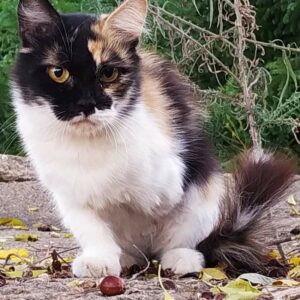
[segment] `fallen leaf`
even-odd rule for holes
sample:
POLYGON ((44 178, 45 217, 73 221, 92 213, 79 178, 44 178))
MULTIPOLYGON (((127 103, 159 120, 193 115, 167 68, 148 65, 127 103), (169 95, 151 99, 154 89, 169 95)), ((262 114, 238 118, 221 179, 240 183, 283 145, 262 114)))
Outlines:
POLYGON ((292 216, 296 216, 300 215, 300 214, 296 207, 294 206, 292 206, 291 209, 290 215, 292 216))
POLYGON ((19 219, 7 218, 0 218, 0 226, 7 226, 12 227, 17 226, 26 227, 24 223, 20 220, 19 219))
POLYGON ((13 226, 10 228, 17 230, 26 230, 27 229, 26 226, 13 226))
POLYGON ((0 250, 0 259, 5 259, 11 254, 15 254, 18 256, 11 256, 11 260, 15 262, 18 262, 23 261, 19 258, 27 258, 29 255, 29 251, 26 249, 9 249, 7 250, 0 250))
POLYGON ((297 266, 300 265, 300 257, 296 256, 295 257, 291 257, 288 262, 289 262, 289 264, 293 266, 297 266))
POLYGON ((38 235, 32 234, 25 234, 21 235, 16 235, 14 238, 15 241, 23 241, 28 242, 26 241, 34 242, 38 240, 39 239, 38 235))
POLYGON ((23 271, 12 271, 10 272, 6 272, 6 275, 11 278, 22 278, 23 274, 23 271))
POLYGON ((273 282, 273 286, 290 287, 296 286, 300 286, 300 282, 290 279, 279 279, 281 280, 276 280, 273 282))
POLYGON ((253 287, 251 283, 248 281, 239 278, 229 283, 226 286, 222 287, 215 287, 210 290, 215 294, 224 293, 228 296, 226 296, 226 300, 249 300, 254 299, 261 295, 261 293, 257 288, 253 287))
POLYGON ((281 255, 278 250, 274 250, 274 249, 270 251, 268 255, 269 259, 271 260, 275 259, 276 260, 281 259, 281 255))
POLYGON ((64 236, 64 238, 71 238, 74 236, 70 233, 66 233, 64 236))
POLYGON ((38 212, 39 210, 39 208, 37 207, 32 207, 28 208, 28 211, 31 212, 38 212))
POLYGON ((274 279, 270 277, 265 276, 257 273, 247 273, 240 275, 238 278, 244 279, 249 281, 253 284, 259 284, 264 286, 267 285, 272 285, 272 284, 274 281, 274 279))
POLYGON ((200 279, 204 280, 202 281, 219 280, 224 280, 228 279, 228 278, 224 272, 217 268, 204 268, 200 273, 200 279))
POLYGON ((288 198, 287 202, 289 202, 287 203, 293 206, 296 206, 297 205, 294 195, 290 195, 288 198))
POLYGON ((56 232, 51 232, 50 235, 51 237, 56 238, 60 238, 60 233, 56 232))
POLYGON ((292 269, 288 272, 288 277, 294 279, 296 279, 300 278, 300 266, 298 265, 292 269))

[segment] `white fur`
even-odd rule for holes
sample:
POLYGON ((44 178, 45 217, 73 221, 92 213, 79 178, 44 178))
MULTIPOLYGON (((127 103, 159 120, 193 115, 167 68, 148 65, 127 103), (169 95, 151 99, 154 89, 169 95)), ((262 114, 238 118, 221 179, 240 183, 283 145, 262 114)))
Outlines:
POLYGON ((161 264, 164 269, 170 269, 177 274, 185 274, 194 272, 198 272, 205 266, 205 261, 203 255, 199 252, 195 250, 186 248, 177 248, 168 251, 164 253, 161 259, 161 264))
POLYGON ((120 273, 121 265, 126 265, 144 261, 132 245, 135 244, 146 254, 154 253, 163 258, 163 265, 170 267, 176 272, 195 272, 203 266, 203 257, 192 249, 210 233, 218 218, 220 196, 223 192, 223 182, 219 175, 213 176, 208 184, 202 187, 192 186, 184 193, 183 184, 184 165, 179 155, 181 150, 180 142, 173 139, 162 132, 156 122, 141 101, 132 115, 121 122, 117 117, 118 113, 116 108, 94 114, 87 123, 79 117, 68 123, 57 120, 49 106, 28 105, 24 103, 18 88, 14 86, 13 91, 15 109, 17 113, 17 124, 27 151, 33 162, 41 181, 52 193, 66 226, 72 231, 82 247, 82 254, 74 261, 73 268, 74 273, 79 276, 97 276, 120 273), (191 261, 187 264, 189 253, 191 261), (173 250, 184 247, 184 250, 173 250), (113 134, 111 127, 115 128, 113 134))

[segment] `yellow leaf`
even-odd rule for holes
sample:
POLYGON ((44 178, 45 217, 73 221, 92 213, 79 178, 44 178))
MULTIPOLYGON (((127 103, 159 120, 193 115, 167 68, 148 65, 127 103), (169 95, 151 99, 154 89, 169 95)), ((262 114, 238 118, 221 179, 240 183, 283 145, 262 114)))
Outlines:
POLYGON ((23 272, 24 271, 10 271, 12 272, 7 272, 5 273, 8 277, 13 278, 22 278, 23 272))
POLYGON ((289 260, 289 264, 295 266, 296 266, 300 265, 300 257, 296 256, 295 257, 291 257, 289 260))
POLYGON ((0 218, 0 226, 10 226, 8 227, 18 226, 25 227, 25 225, 22 221, 18 219, 6 218, 0 218))
POLYGON ((300 278, 300 266, 298 265, 292 269, 288 272, 288 277, 291 278, 295 279, 300 278))
POLYGON ((237 279, 228 283, 226 286, 222 287, 215 287, 210 290, 215 294, 224 293, 228 296, 226 296, 226 300, 247 300, 256 299, 259 295, 260 297, 261 293, 257 288, 253 287, 251 283, 245 280, 241 279, 237 279))
MULTIPOLYGON (((11 278, 22 278, 23 276, 23 271, 12 271, 10 272, 6 272, 5 274, 11 278)), ((43 274, 47 273, 47 270, 35 270, 31 271, 32 273, 32 277, 35 278, 36 278, 43 274)))
POLYGON ((290 279, 281 279, 279 280, 275 280, 273 283, 274 287, 275 286, 287 287, 300 286, 300 282, 290 279))
POLYGON ((10 227, 16 230, 25 230, 26 228, 26 226, 14 226, 10 227))
POLYGON ((204 280, 202 281, 217 280, 224 280, 228 279, 228 278, 224 272, 217 268, 203 268, 200 274, 200 279, 204 280))
POLYGON ((25 241, 25 242, 29 241, 33 242, 37 241, 39 237, 37 236, 39 235, 31 234, 24 234, 22 235, 16 235, 14 238, 15 241, 25 241))
POLYGON ((39 276, 48 272, 47 270, 34 270, 32 271, 33 275, 31 275, 35 278, 39 277, 39 276))
POLYGON ((29 251, 26 249, 10 249, 6 250, 0 250, 0 259, 5 259, 11 254, 15 254, 18 256, 11 256, 11 260, 15 262, 19 262, 22 261, 19 257, 23 258, 27 258, 29 254, 29 251))
POLYGON ((74 259, 74 258, 70 256, 70 257, 63 258, 63 260, 59 258, 59 260, 62 264, 64 262, 67 263, 72 263, 74 259))
POLYGON ((66 233, 64 236, 64 238, 71 238, 74 236, 70 233, 66 233))
POLYGON ((270 260, 274 259, 276 260, 281 259, 281 256, 278 250, 274 250, 273 248, 273 250, 269 252, 268 256, 270 260))
POLYGON ((287 199, 288 204, 293 205, 291 206, 296 206, 297 205, 296 201, 294 197, 294 195, 290 195, 288 198, 288 201, 287 199))

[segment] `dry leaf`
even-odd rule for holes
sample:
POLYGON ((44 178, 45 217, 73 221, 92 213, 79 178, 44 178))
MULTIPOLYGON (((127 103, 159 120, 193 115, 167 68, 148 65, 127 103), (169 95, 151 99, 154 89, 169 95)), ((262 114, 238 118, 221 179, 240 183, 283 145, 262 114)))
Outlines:
POLYGON ((71 238, 74 236, 70 233, 66 233, 64 236, 64 238, 71 238))
POLYGON ((298 265, 292 269, 288 272, 288 277, 294 279, 300 278, 300 266, 298 265))
POLYGON ((242 279, 237 279, 228 283, 226 286, 222 287, 215 287, 210 290, 215 294, 224 293, 227 295, 225 300, 248 300, 255 299, 262 294, 258 289, 252 286, 250 282, 242 279))
POLYGON ((300 286, 300 282, 290 279, 282 279, 278 280, 275 280, 273 283, 274 286, 287 287, 300 286))
POLYGON ((32 207, 28 208, 28 211, 31 212, 38 212, 39 210, 39 208, 37 207, 32 207))
POLYGON ((21 235, 16 235, 14 238, 15 241, 25 241, 25 242, 29 241, 34 242, 38 240, 39 239, 38 235, 32 234, 25 234, 21 235))
POLYGON ((18 262, 23 261, 19 258, 27 258, 29 254, 29 251, 26 249, 10 249, 6 250, 0 250, 0 259, 5 259, 11 254, 15 254, 18 256, 13 256, 12 255, 11 260, 15 262, 18 262))
POLYGON ((217 268, 204 268, 200 273, 200 279, 204 280, 202 281, 217 280, 224 280, 228 279, 228 278, 224 272, 217 268))
POLYGON ((15 226, 26 227, 24 223, 21 220, 12 218, 0 218, 0 226, 4 226, 15 227, 15 226))
POLYGON ((263 286, 268 285, 272 285, 272 284, 274 281, 274 279, 270 277, 265 276, 257 273, 247 273, 240 275, 239 278, 244 279, 249 281, 253 284, 259 284, 263 286))
POLYGON ((300 257, 296 256, 295 257, 291 257, 288 262, 289 262, 289 264, 293 266, 297 266, 300 265, 300 257))
POLYGON ((287 201, 289 205, 296 206, 297 205, 294 195, 291 195, 289 196, 287 201))

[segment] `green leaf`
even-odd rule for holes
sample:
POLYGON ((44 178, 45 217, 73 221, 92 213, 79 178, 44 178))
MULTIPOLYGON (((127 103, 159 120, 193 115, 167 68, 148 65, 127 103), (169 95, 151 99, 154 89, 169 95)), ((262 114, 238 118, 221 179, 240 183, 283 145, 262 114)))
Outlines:
POLYGON ((223 287, 215 287, 210 290, 215 294, 224 293, 227 295, 226 300, 250 300, 254 299, 262 294, 259 290, 251 285, 251 283, 245 280, 239 278, 229 283, 225 286, 223 287))

